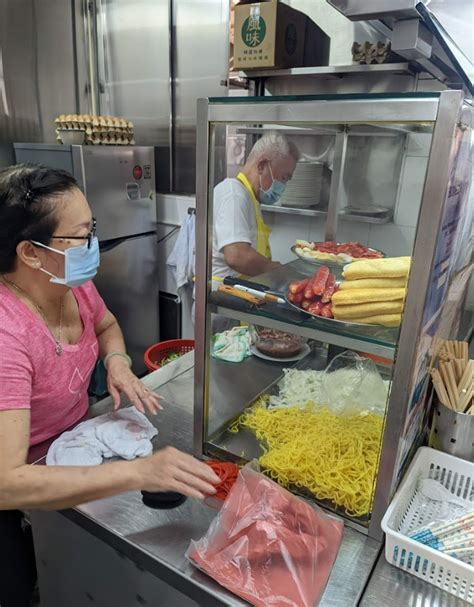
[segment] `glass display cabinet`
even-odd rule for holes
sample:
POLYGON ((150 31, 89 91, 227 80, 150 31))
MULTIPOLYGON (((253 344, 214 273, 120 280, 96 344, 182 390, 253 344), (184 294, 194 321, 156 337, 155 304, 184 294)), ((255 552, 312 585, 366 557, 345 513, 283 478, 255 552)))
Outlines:
MULTIPOLYGON (((211 98, 198 100, 195 361, 195 454, 240 462, 258 459, 263 470, 292 490, 343 516, 347 522, 375 538, 381 538, 380 521, 402 474, 427 427, 431 398, 429 367, 438 338, 454 336, 472 263, 472 109, 459 90, 436 93, 349 95, 318 97, 211 98), (280 298, 276 301, 249 302, 222 290, 222 281, 213 279, 212 252, 214 237, 214 189, 223 179, 236 176, 256 140, 269 131, 283 133, 297 146, 300 154, 292 185, 278 205, 260 207, 265 221, 271 228, 272 255, 281 265, 248 280, 280 298), (289 284, 311 278, 325 262, 297 257, 291 250, 297 238, 310 242, 357 241, 390 257, 412 257, 400 327, 337 320, 308 314, 287 299, 289 284), (216 327, 247 326, 286 332, 304 338, 304 355, 293 361, 278 361, 255 353, 240 362, 227 362, 212 356, 216 327), (324 371, 336 356, 347 350, 357 353, 376 367, 382 384, 359 386, 367 392, 367 408, 356 413, 326 408, 325 375, 304 372, 324 371), (254 411, 277 413, 264 428, 254 411), (369 405, 380 386, 377 409, 369 405), (311 172, 309 186, 301 169, 311 172), (291 429, 294 443, 284 441, 291 429), (315 461, 308 461, 308 453, 314 454, 315 461)), ((338 285, 342 279, 343 265, 330 265, 338 285)))

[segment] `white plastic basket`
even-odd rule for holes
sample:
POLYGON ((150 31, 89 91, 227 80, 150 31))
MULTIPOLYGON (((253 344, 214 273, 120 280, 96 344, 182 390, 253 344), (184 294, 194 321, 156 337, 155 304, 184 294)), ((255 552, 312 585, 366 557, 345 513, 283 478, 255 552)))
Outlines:
POLYGON ((432 508, 421 507, 422 499, 417 491, 418 481, 422 478, 435 477, 456 496, 467 500, 473 498, 474 488, 474 464, 428 447, 422 447, 418 451, 402 483, 394 497, 382 521, 382 528, 386 535, 385 555, 388 562, 474 605, 474 557, 468 562, 461 561, 413 540, 400 532, 401 528, 407 533, 426 524, 436 517, 436 502, 432 508))

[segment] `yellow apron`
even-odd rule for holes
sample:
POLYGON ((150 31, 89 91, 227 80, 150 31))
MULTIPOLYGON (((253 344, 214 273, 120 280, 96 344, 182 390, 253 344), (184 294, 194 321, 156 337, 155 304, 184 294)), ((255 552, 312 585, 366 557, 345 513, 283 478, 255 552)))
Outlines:
MULTIPOLYGON (((271 229, 264 223, 259 204, 252 188, 246 176, 241 171, 237 177, 237 178, 247 190, 251 199, 254 209, 257 227, 257 245, 256 249, 259 254, 271 260, 271 254, 270 239, 271 229)), ((212 281, 222 282, 224 278, 212 276, 212 281)), ((249 278, 244 275, 238 275, 242 278, 249 278)))
POLYGON ((254 208, 257 227, 257 245, 256 249, 259 254, 271 260, 270 235, 272 230, 264 223, 259 204, 254 192, 246 176, 241 171, 236 178, 244 185, 244 186, 248 192, 252 201, 254 208))

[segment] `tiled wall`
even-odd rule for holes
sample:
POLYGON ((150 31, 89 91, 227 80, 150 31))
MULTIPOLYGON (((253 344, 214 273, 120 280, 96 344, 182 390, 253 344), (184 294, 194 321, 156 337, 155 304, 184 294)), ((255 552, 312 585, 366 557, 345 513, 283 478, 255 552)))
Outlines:
MULTIPOLYGON (((367 245, 384 251, 387 255, 394 256, 411 254, 414 240, 431 138, 430 134, 410 134, 407 139, 407 151, 402 167, 399 191, 394 212, 394 223, 379 225, 341 220, 338 227, 338 241, 357 240, 367 245)), ((283 261, 288 261, 292 259, 290 248, 296 238, 318 241, 324 239, 324 217, 304 217, 266 212, 265 220, 272 229, 271 241, 274 258, 283 261)))

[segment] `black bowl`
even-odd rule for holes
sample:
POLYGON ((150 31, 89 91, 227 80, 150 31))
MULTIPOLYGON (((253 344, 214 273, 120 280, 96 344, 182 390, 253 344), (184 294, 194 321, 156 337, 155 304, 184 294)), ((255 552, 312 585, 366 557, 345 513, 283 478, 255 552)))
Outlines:
POLYGON ((141 491, 142 495, 142 500, 145 505, 151 508, 158 509, 172 509, 178 507, 186 501, 187 497, 179 493, 173 492, 153 492, 141 491))

